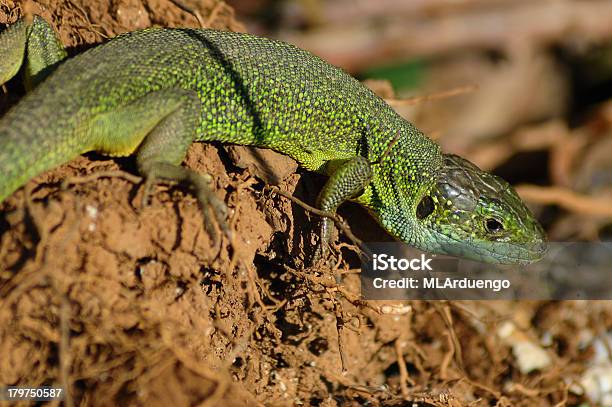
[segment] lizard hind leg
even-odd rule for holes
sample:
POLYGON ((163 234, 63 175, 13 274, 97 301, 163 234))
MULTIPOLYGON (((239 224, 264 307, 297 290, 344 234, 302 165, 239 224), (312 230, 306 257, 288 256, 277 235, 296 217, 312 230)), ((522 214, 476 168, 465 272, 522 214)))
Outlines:
POLYGON ((195 92, 178 90, 177 95, 181 100, 180 105, 161 120, 142 142, 137 151, 137 162, 140 173, 145 177, 143 200, 143 205, 147 204, 154 185, 163 180, 185 184, 191 188, 203 212, 206 230, 216 243, 217 233, 208 215, 212 214, 221 230, 229 237, 229 229, 227 225, 227 208, 224 202, 216 196, 210 187, 211 177, 207 174, 201 174, 179 165, 184 160, 187 150, 194 139, 196 129, 199 123, 201 103, 195 92))
POLYGON ((38 16, 31 18, 22 18, 10 26, 0 34, 0 51, 4 57, 0 59, 0 84, 5 83, 18 73, 23 64, 25 67, 24 81, 27 90, 32 89, 54 70, 55 66, 66 58, 67 54, 58 36, 53 29, 45 20, 38 16))
POLYGON ((92 130, 93 150, 112 156, 125 156, 136 153, 138 170, 145 179, 143 199, 143 204, 147 203, 154 185, 163 180, 185 184, 191 187, 204 213, 205 225, 212 238, 216 241, 216 232, 206 212, 211 211, 221 229, 229 236, 225 220, 227 212, 225 204, 210 189, 210 176, 203 175, 181 166, 189 147, 193 141, 200 118, 201 103, 195 91, 172 88, 149 93, 125 106, 99 115, 88 125, 92 130))
POLYGON ((24 81, 27 90, 31 90, 42 81, 54 70, 57 65, 67 57, 67 53, 59 37, 52 27, 42 18, 34 15, 27 41, 27 45, 25 65, 25 74, 24 81))

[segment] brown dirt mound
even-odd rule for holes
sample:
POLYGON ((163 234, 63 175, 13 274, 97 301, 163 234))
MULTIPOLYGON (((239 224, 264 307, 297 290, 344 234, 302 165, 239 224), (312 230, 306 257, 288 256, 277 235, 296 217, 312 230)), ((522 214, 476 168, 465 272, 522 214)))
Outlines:
MULTIPOLYGON (((610 326, 610 315, 605 303, 590 305, 586 314, 585 303, 460 303, 446 302, 364 303, 358 300, 359 284, 355 261, 342 259, 333 270, 303 271, 312 249, 311 225, 316 219, 284 199, 266 192, 260 179, 276 179, 280 187, 312 203, 321 184, 319 176, 295 174, 295 163, 276 153, 198 144, 191 147, 186 165, 215 176, 217 192, 229 205, 234 241, 215 244, 203 230, 203 218, 193 197, 178 188, 159 187, 150 207, 140 208, 141 188, 118 176, 87 181, 84 176, 110 169, 136 173, 132 159, 108 160, 90 154, 35 179, 0 207, 0 385, 58 385, 67 389, 66 405, 146 404, 151 405, 408 405, 406 400, 421 401, 421 405, 554 405, 568 399, 567 384, 581 373, 592 350, 581 348, 576 332, 599 332, 597 327, 610 326), (496 332, 510 320, 528 339, 551 335, 547 352, 554 364, 541 372, 521 373, 508 343, 496 332), (63 179, 81 176, 80 181, 62 188, 63 179), (267 157, 268 167, 261 169, 261 157, 267 157)), ((0 22, 13 22, 25 10, 41 14, 55 25, 67 45, 77 48, 123 32, 151 25, 197 25, 196 19, 167 0, 115 0, 96 2, 51 0, 24 4, 2 1, 0 22)), ((213 0, 201 2, 199 11, 207 23, 218 28, 240 29, 228 7, 213 0)), ((344 212, 349 219, 365 218, 360 210, 351 206, 344 212)), ((5 108, 19 97, 13 94, 4 100, 5 108)), ((376 229, 370 222, 359 229, 376 229)), ((349 247, 342 252, 351 259, 349 247)))

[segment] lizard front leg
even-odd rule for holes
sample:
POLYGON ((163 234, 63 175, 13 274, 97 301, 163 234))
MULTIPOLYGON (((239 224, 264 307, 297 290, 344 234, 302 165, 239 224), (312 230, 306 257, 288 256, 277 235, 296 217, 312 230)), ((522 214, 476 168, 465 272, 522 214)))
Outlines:
POLYGON ((34 16, 29 23, 25 17, 10 26, 0 34, 0 50, 3 56, 0 62, 0 84, 7 82, 18 72, 23 64, 25 73, 24 78, 25 85, 28 90, 33 88, 51 73, 58 63, 65 59, 67 54, 59 38, 53 29, 45 20, 38 16, 34 16))
MULTIPOLYGON (((338 207, 344 202, 360 195, 366 186, 371 182, 372 176, 372 170, 370 162, 362 156, 358 156, 347 160, 328 162, 327 167, 333 169, 330 176, 319 195, 318 200, 319 209, 329 212, 335 213, 338 207)), ((330 218, 324 217, 321 222, 319 247, 314 259, 315 264, 320 258, 324 258, 328 252, 334 226, 333 222, 330 218)))

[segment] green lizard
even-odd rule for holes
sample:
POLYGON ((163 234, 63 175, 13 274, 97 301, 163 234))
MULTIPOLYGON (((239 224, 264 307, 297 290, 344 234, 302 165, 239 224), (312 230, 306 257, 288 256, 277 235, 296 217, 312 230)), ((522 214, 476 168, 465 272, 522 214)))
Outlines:
MULTIPOLYGON (((295 158, 304 168, 330 176, 317 201, 322 210, 333 212, 348 199, 363 205, 392 236, 422 250, 497 263, 529 263, 542 257, 545 247, 543 230, 509 184, 457 156, 442 153, 438 145, 393 111, 391 107, 348 74, 305 51, 286 43, 245 34, 201 29, 148 29, 124 34, 69 59, 50 25, 37 16, 30 23, 22 19, 0 34, 0 49, 5 57, 0 67, 0 82, 5 83, 25 64, 26 87, 33 89, 0 120, 0 203, 34 176, 92 150, 114 157, 136 154, 138 168, 145 181, 145 197, 158 180, 174 180, 190 184, 202 208, 211 208, 220 225, 225 224, 225 205, 210 190, 208 178, 180 165, 193 141, 216 141, 270 148, 295 158)), ((332 221, 324 217, 321 223, 321 250, 325 251, 331 237, 332 221)))

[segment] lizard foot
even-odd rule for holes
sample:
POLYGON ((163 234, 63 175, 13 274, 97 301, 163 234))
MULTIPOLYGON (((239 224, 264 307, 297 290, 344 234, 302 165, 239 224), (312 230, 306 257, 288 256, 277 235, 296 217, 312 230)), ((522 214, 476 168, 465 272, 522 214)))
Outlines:
POLYGON ((311 266, 314 267, 329 266, 333 266, 336 260, 334 255, 332 253, 331 246, 331 242, 321 237, 320 241, 315 250, 315 252, 311 260, 311 266))
POLYGON ((215 245, 218 243, 218 234, 211 220, 213 217, 225 236, 231 240, 231 235, 227 221, 228 209, 224 201, 218 198, 210 187, 212 179, 207 173, 203 175, 183 167, 165 163, 154 163, 149 166, 146 171, 143 195, 142 198, 142 207, 148 205, 152 193, 153 187, 157 184, 166 180, 178 182, 188 185, 192 190, 203 212, 205 227, 212 239, 215 245))

